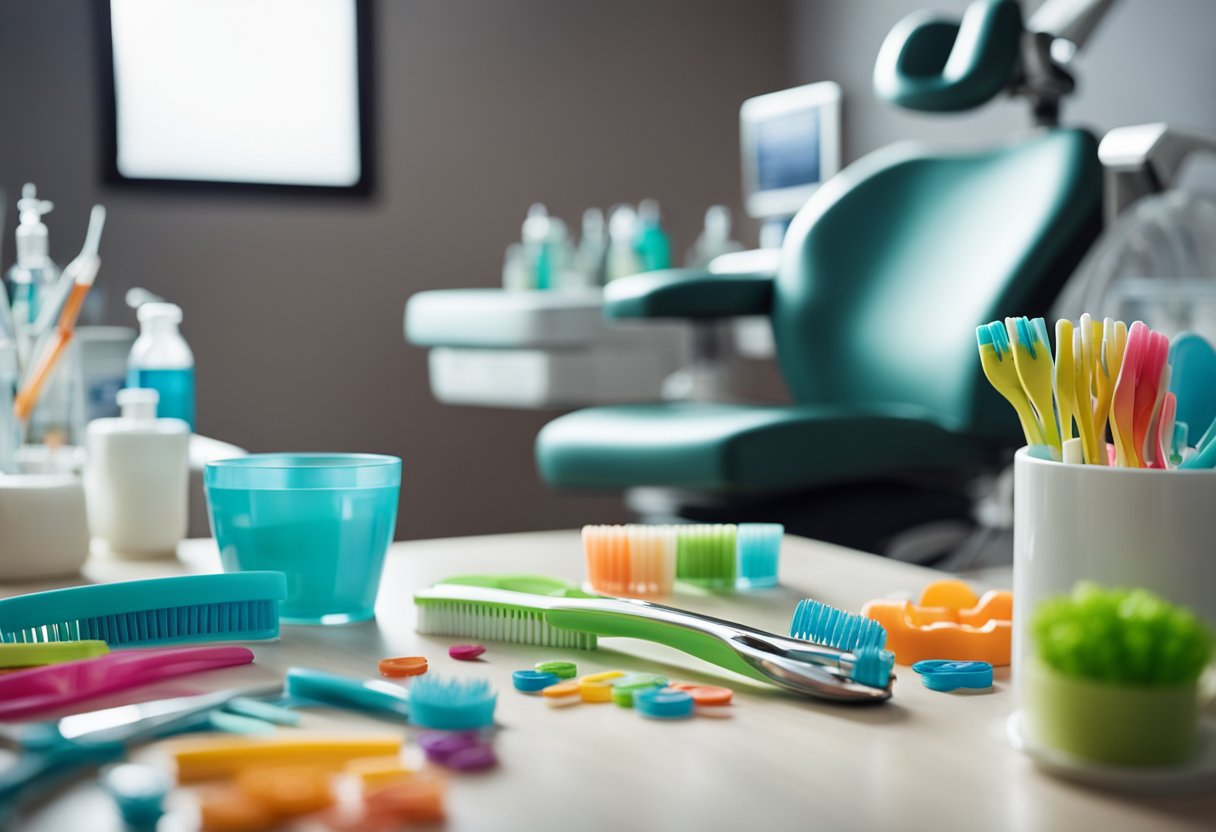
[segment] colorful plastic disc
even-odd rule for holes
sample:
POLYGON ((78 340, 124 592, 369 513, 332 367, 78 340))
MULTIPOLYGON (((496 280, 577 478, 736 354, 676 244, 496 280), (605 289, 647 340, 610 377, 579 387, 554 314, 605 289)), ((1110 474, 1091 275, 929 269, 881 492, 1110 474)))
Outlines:
POLYGON ((680 719, 689 717, 693 714, 694 701, 690 693, 669 688, 638 690, 634 695, 633 699, 636 710, 644 716, 656 719, 680 719))
POLYGON ((542 672, 552 673, 562 679, 569 679, 577 676, 577 667, 575 663, 567 661, 546 661, 537 663, 534 667, 535 670, 542 672))
POLYGON ((535 693, 558 683, 559 679, 555 674, 531 670, 518 670, 513 673, 513 684, 517 690, 528 693, 535 693))
POLYGON ((428 669, 428 663, 426 658, 421 656, 409 656, 407 657, 395 657, 381 659, 378 664, 378 668, 381 675, 392 678, 415 676, 425 674, 428 669))
POLYGON ((472 660, 477 658, 486 652, 486 648, 482 645, 472 644, 466 645, 456 645, 449 648, 449 656, 454 659, 465 661, 472 660))
POLYGON ((683 683, 673 683, 668 687, 686 692, 691 695, 696 705, 701 706, 718 706, 730 704, 734 695, 730 689, 718 686, 698 685, 683 683))

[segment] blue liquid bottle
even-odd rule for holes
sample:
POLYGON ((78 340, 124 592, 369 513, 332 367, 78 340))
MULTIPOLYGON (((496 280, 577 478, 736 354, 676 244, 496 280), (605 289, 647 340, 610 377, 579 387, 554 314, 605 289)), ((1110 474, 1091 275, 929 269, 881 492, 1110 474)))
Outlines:
POLYGON ((137 312, 141 327, 141 334, 133 346, 128 359, 127 387, 155 389, 159 395, 158 415, 162 418, 174 418, 183 420, 195 431, 195 379, 193 354, 179 331, 182 313, 180 308, 170 303, 144 303, 137 312))

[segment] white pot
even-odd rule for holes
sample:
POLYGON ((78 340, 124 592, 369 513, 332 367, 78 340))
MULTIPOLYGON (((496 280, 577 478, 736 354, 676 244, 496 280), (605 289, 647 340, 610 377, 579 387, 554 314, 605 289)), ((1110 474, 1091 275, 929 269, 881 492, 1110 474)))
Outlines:
POLYGON ((89 537, 84 492, 80 477, 68 474, 22 474, 18 475, 0 475, 0 582, 40 579, 66 576, 78 573, 89 553, 89 537))

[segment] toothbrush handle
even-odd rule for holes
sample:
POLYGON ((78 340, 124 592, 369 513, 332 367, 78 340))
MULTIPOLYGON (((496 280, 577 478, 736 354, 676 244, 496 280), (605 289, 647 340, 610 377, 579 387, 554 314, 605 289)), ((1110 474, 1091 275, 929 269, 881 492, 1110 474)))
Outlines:
POLYGON ((309 668, 293 667, 288 670, 285 679, 285 691, 288 695, 324 704, 362 711, 383 713, 399 718, 406 718, 408 711, 408 696, 405 690, 393 684, 376 680, 365 681, 309 668))
POLYGON ((128 650, 97 657, 0 675, 0 719, 13 719, 72 704, 104 694, 119 691, 176 676, 252 662, 253 654, 248 648, 232 646, 128 650))
POLYGON ((639 617, 631 612, 604 611, 579 609, 554 609, 546 613, 546 620, 555 627, 593 633, 598 636, 635 638, 662 644, 696 657, 728 670, 763 681, 770 681, 741 658, 737 652, 723 639, 699 629, 694 629, 686 623, 669 622, 639 617))

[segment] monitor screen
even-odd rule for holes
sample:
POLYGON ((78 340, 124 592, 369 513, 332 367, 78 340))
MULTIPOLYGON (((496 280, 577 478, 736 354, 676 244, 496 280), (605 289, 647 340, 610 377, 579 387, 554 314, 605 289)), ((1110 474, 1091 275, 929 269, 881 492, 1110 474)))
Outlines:
POLYGON ((755 218, 783 220, 793 216, 810 197, 821 183, 838 171, 840 154, 840 87, 831 82, 820 82, 751 98, 744 102, 740 111, 742 162, 746 207, 749 214, 755 218))
POLYGON ((808 109, 775 115, 756 123, 756 185, 760 191, 769 191, 820 182, 820 121, 818 108, 808 109))
POLYGON ((102 32, 109 47, 102 55, 110 65, 102 69, 112 80, 109 133, 108 174, 118 181, 194 182, 357 190, 368 185, 367 148, 368 104, 364 4, 355 0, 111 0, 102 32))

